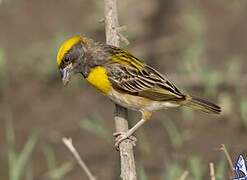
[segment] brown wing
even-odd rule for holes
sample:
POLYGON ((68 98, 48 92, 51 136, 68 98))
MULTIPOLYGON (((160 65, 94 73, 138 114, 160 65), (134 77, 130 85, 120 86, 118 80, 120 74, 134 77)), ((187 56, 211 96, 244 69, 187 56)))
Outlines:
POLYGON ((184 99, 185 97, 172 83, 157 71, 149 66, 143 65, 142 69, 134 67, 130 64, 126 64, 122 65, 118 63, 113 63, 106 66, 108 72, 109 78, 115 89, 144 97, 154 100, 159 101, 176 100, 180 99, 184 99))

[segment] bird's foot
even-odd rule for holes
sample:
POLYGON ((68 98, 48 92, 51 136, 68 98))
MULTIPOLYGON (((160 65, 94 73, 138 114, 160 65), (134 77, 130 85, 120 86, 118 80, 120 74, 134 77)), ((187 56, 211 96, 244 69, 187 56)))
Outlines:
POLYGON ((112 135, 115 137, 116 137, 115 142, 115 146, 117 149, 118 151, 119 149, 119 147, 120 143, 127 139, 131 141, 129 142, 133 145, 131 146, 136 146, 136 144, 137 138, 133 136, 131 136, 131 134, 127 132, 116 132, 112 135))

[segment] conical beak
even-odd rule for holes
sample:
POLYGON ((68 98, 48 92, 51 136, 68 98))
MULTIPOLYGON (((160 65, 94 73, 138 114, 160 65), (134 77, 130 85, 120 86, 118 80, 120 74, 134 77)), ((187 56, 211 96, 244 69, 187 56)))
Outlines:
POLYGON ((65 86, 69 83, 71 76, 72 71, 73 67, 71 62, 70 64, 66 66, 66 67, 62 69, 61 67, 60 70, 61 76, 64 86, 65 86))

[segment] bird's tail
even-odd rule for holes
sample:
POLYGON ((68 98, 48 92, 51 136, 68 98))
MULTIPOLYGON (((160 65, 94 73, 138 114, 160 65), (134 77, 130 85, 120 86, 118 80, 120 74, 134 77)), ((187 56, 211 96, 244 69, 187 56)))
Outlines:
POLYGON ((213 103, 209 102, 210 101, 205 100, 195 97, 186 97, 185 103, 186 101, 185 105, 192 108, 200 110, 207 113, 216 114, 220 114, 221 110, 221 108, 213 103))

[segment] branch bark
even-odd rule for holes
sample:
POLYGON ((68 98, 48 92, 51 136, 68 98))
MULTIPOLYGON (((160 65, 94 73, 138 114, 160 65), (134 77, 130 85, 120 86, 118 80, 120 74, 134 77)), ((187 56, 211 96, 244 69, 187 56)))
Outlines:
POLYGON ((210 174, 210 180, 216 180, 215 173, 214 165, 211 161, 209 164, 210 174))
MULTIPOLYGON (((110 45, 119 46, 120 42, 119 24, 118 20, 117 5, 117 0, 104 0, 105 4, 105 27, 106 39, 106 43, 110 45)), ((123 180, 136 180, 136 170, 134 156, 133 150, 133 146, 129 140, 126 140, 119 144, 120 157, 121 163, 121 175, 120 175, 123 180)), ((116 132, 124 132, 128 131, 128 113, 127 109, 120 106, 116 104, 115 107, 115 124, 116 132)))
POLYGON ((226 157, 232 172, 234 172, 235 169, 230 155, 225 145, 226 144, 221 144, 220 151, 221 149, 224 153, 226 157))

